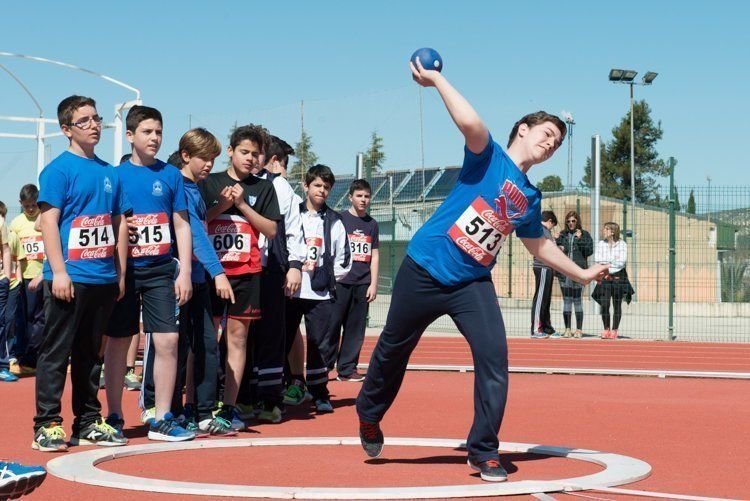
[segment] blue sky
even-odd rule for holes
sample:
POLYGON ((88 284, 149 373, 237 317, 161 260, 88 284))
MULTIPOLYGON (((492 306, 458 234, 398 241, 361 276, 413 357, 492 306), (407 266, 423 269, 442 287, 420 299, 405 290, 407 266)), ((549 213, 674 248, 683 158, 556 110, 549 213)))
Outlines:
MULTIPOLYGON (((145 103, 159 108, 165 116, 165 140, 162 156, 166 158, 190 123, 211 129, 223 142, 234 121, 261 123, 293 144, 300 135, 300 101, 305 99, 305 130, 312 135, 315 153, 338 173, 353 172, 356 152, 366 149, 373 128, 383 135, 388 168, 412 168, 420 166, 418 90, 405 65, 414 48, 434 46, 444 56, 445 74, 476 108, 500 143, 504 143, 512 123, 525 113, 542 109, 558 114, 564 109, 572 112, 577 123, 574 130, 574 180, 580 180, 593 133, 600 133, 605 141, 628 108, 628 87, 607 82, 609 68, 618 67, 660 73, 653 86, 636 88, 636 98, 645 98, 666 132, 658 147, 661 156, 678 158, 677 184, 704 186, 708 174, 715 186, 750 185, 746 154, 750 127, 750 101, 747 95, 748 3, 740 1, 694 2, 679 1, 585 2, 327 2, 201 2, 189 0, 178 3, 132 1, 122 4, 79 2, 5 3, 0 21, 0 51, 46 57, 93 69, 141 89, 145 103)), ((101 114, 111 120, 115 103, 132 98, 132 93, 82 73, 0 56, 0 62, 23 79, 52 119, 58 100, 74 92, 96 97, 101 114)), ((424 93, 425 163, 427 167, 460 164, 463 143, 432 88, 424 93)), ((14 206, 20 185, 36 180, 34 142, 0 138, 0 199, 14 206)), ((35 107, 5 72, 0 71, 0 115, 35 115, 35 107)), ((567 178, 567 143, 554 158, 530 171, 532 182, 552 173, 567 178)), ((99 155, 112 162, 112 136, 108 133, 100 145, 99 155)), ((2 132, 33 132, 32 128, 0 121, 2 132)), ((53 157, 67 146, 60 140, 51 140, 50 152, 53 157)))

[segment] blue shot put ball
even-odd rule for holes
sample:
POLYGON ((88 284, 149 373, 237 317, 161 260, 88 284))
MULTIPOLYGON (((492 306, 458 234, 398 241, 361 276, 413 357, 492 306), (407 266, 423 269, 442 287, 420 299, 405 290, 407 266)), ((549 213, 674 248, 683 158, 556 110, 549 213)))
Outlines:
POLYGON ((420 48, 413 53, 411 57, 411 62, 417 67, 416 59, 418 57, 424 69, 429 70, 435 70, 441 72, 443 68, 443 62, 441 57, 437 51, 431 48, 420 48))

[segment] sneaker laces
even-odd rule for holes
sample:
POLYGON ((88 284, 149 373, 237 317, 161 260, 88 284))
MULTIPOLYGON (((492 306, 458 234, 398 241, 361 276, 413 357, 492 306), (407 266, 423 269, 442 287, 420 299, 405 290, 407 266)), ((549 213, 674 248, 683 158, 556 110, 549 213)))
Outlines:
POLYGON ((367 422, 360 422, 360 427, 364 436, 367 441, 373 441, 378 439, 379 427, 377 424, 365 423, 367 422))
POLYGON ((107 423, 104 418, 102 418, 95 424, 95 428, 99 431, 105 432, 111 435, 117 435, 117 430, 112 426, 107 423))
POLYGON ((221 416, 217 416, 213 419, 216 420, 222 427, 227 428, 231 428, 231 423, 227 420, 221 416))
POLYGON ((45 428, 47 436, 52 439, 59 439, 66 440, 67 436, 62 426, 56 424, 49 427, 45 428))

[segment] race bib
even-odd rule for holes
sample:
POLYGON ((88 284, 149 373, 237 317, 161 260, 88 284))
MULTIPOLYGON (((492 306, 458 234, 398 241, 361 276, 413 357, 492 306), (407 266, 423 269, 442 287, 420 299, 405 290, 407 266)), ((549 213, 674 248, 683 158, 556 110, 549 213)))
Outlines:
POLYGON ((352 259, 353 262, 370 262, 372 257, 372 237, 368 235, 358 234, 348 234, 352 259))
POLYGON ((251 258, 251 246, 253 235, 252 227, 249 222, 240 216, 223 214, 208 223, 208 236, 212 243, 218 257, 221 262, 247 263, 251 258))
POLYGON ((68 260, 80 260, 110 258, 115 254, 115 238, 110 215, 105 213, 100 215, 81 216, 74 219, 71 224, 68 242, 68 260))
POLYGON ((307 257, 303 268, 307 271, 312 271, 317 267, 318 261, 322 253, 323 239, 320 237, 306 237, 307 253, 307 257))
POLYGON ((137 235, 129 234, 129 240, 128 255, 132 258, 136 258, 148 256, 160 256, 170 253, 171 249, 171 235, 169 219, 166 213, 162 212, 161 213, 139 214, 134 214, 130 223, 136 227, 137 235))
POLYGON ((34 235, 36 236, 25 237, 20 239, 21 245, 24 251, 27 260, 35 260, 42 261, 44 258, 44 243, 41 235, 34 235))
POLYGON ((513 228, 509 221, 501 219, 483 198, 477 197, 452 226, 448 232, 450 237, 460 249, 484 266, 489 266, 501 248, 507 236, 512 232, 513 228))

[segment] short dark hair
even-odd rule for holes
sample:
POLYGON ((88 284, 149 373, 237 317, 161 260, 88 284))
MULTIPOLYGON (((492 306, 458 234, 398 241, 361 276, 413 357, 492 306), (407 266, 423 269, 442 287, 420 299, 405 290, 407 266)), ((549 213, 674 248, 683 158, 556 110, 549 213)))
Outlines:
POLYGON ((249 124, 234 129, 230 137, 230 145, 234 150, 243 140, 249 140, 257 145, 263 153, 267 148, 269 140, 269 135, 266 129, 259 125, 249 124))
POLYGON ((544 111, 539 111, 534 113, 528 114, 523 117, 515 123, 509 136, 507 147, 511 146, 517 134, 519 128, 521 124, 525 124, 530 128, 545 122, 550 122, 554 124, 561 133, 561 144, 564 139, 567 131, 565 123, 558 117, 550 114, 544 111))
POLYGON ((544 222, 551 221, 555 227, 558 223, 558 221, 555 214, 552 210, 544 210, 541 214, 541 218, 542 222, 544 222))
POLYGON ((132 156, 132 153, 128 153, 121 156, 120 161, 119 163, 121 164, 126 162, 130 160, 132 156))
POLYGON ((4 219, 6 217, 7 213, 7 207, 4 202, 0 201, 0 217, 1 215, 4 219))
POLYGON ((126 119, 126 130, 134 133, 138 126, 141 122, 150 119, 158 120, 163 126, 162 114, 155 108, 146 106, 136 105, 129 110, 126 119))
POLYGON ((19 197, 21 202, 32 200, 36 201, 39 195, 39 191, 36 185, 32 184, 26 184, 21 188, 19 197))
POLYGON ((182 168, 182 164, 181 151, 177 150, 170 155, 167 160, 167 163, 172 165, 180 169, 182 168))
POLYGON ((355 179, 351 184, 349 188, 349 195, 353 195, 354 192, 360 190, 366 190, 372 193, 372 189, 370 184, 367 180, 363 179, 355 179))
POLYGON ((295 154, 294 149, 285 141, 274 135, 270 135, 268 145, 265 151, 265 155, 267 161, 274 156, 276 156, 279 162, 283 163, 287 161, 289 156, 295 154))
POLYGON ((320 178, 323 182, 328 184, 332 187, 335 183, 335 177, 332 171, 328 166, 320 164, 316 164, 307 171, 305 175, 305 180, 304 184, 307 185, 311 184, 316 178, 320 178))
POLYGON ((76 95, 72 95, 62 100, 59 104, 57 110, 58 121, 60 126, 71 124, 72 118, 76 110, 84 106, 88 105, 96 108, 96 103, 94 99, 88 97, 76 95))

